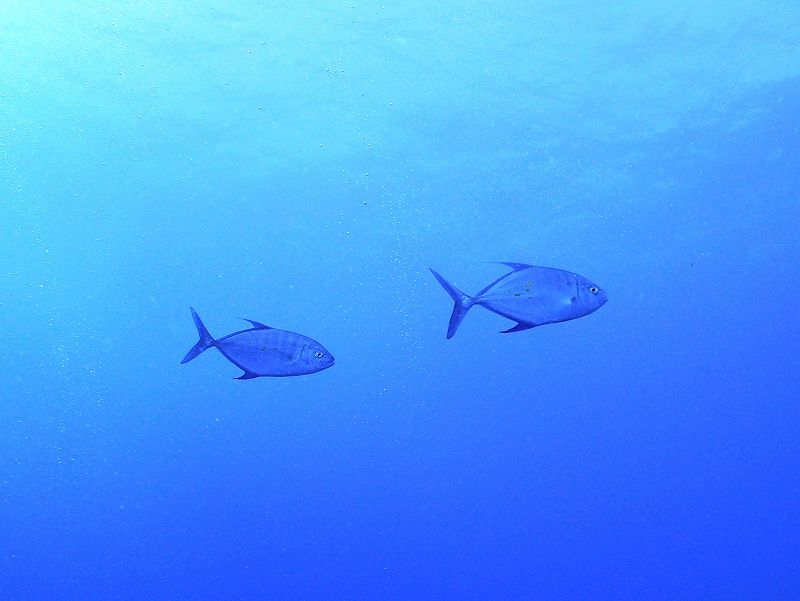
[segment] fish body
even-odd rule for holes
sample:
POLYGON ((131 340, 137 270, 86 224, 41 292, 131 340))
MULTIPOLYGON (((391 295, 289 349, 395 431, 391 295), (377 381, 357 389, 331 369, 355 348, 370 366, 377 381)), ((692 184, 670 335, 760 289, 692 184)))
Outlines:
POLYGON ((271 327, 252 320, 245 320, 252 324, 251 328, 233 333, 218 339, 213 338, 194 309, 190 308, 200 339, 181 361, 182 364, 189 362, 208 348, 215 347, 232 363, 245 372, 236 379, 249 379, 265 376, 279 377, 305 375, 326 369, 334 364, 334 357, 321 344, 307 336, 271 327))
POLYGON ((607 294, 598 286, 581 275, 559 269, 516 263, 502 263, 512 268, 512 271, 498 278, 473 296, 466 295, 431 268, 432 273, 455 302, 446 337, 451 339, 467 312, 472 306, 478 305, 518 323, 503 333, 522 331, 541 325, 572 320, 592 313, 607 301, 607 294))

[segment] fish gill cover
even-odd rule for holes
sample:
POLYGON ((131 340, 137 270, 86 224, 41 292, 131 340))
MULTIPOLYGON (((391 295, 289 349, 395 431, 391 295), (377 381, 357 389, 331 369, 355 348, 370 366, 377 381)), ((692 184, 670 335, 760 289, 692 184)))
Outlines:
POLYGON ((78 3, 8 0, 0 5, 0 522, 0 595, 4 600, 117 599, 795 599, 800 596, 797 311, 800 204, 800 8, 795 1, 629 2, 218 2, 182 0, 78 3), (500 276, 495 260, 550 266, 596 279, 612 300, 592 317, 500 336, 513 322, 484 309, 471 311, 451 341, 443 333, 452 302, 427 270, 431 266, 469 294, 500 276), (233 382, 238 372, 214 351, 178 367, 195 333, 185 309, 196 305, 215 337, 235 331, 238 315, 314 337, 336 356, 336 365, 313 376, 233 382))

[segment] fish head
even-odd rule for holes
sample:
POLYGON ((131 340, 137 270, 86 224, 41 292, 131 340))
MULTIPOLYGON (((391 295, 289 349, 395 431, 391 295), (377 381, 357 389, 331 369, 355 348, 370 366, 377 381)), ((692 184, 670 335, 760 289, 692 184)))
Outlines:
POLYGON ((332 354, 319 343, 314 342, 305 346, 301 354, 301 360, 308 369, 307 373, 312 373, 326 369, 334 365, 335 360, 332 354))
POLYGON ((584 312, 584 315, 594 312, 607 302, 608 298, 607 294, 600 286, 581 276, 577 277, 577 290, 576 301, 584 312))

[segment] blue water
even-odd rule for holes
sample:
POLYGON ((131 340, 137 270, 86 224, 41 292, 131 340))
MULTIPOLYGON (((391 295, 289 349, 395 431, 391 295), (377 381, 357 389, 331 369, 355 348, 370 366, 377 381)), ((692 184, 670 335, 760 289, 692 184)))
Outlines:
POLYGON ((256 2, 85 2, 8 0, 0 6, 0 593, 1 600, 633 600, 800 600, 800 325, 800 6, 795 1, 623 2, 256 2), (444 339, 452 302, 427 270, 432 267, 471 293, 505 272, 491 260, 554 266, 586 275, 608 291, 610 301, 590 317, 513 334, 496 333, 514 324, 479 307, 471 311, 452 340, 444 339), (178 363, 197 339, 188 306, 195 306, 216 337, 246 327, 240 316, 311 336, 336 355, 335 367, 306 377, 233 381, 241 372, 212 349, 185 366, 178 363))

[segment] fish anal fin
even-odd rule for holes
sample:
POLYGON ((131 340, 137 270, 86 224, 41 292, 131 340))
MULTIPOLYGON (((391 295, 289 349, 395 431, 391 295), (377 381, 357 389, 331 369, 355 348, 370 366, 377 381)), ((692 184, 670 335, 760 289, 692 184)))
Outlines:
POLYGON ((255 378, 260 377, 259 374, 250 371, 244 370, 244 373, 240 376, 233 379, 240 380, 246 380, 255 378))
POLYGON ((523 331, 536 327, 536 324, 530 324, 520 322, 513 327, 499 333, 511 333, 523 331))

